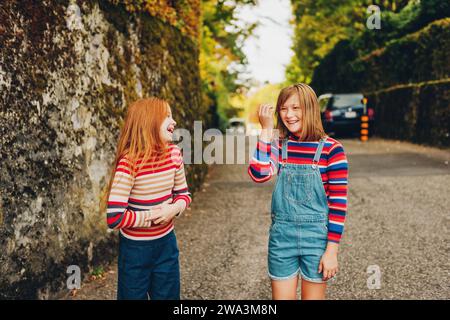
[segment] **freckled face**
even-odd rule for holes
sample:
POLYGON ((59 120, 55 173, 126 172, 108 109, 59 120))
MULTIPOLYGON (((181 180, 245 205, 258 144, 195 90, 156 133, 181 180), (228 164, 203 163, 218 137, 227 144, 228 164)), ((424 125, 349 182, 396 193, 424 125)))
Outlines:
POLYGON ((163 141, 168 142, 172 141, 173 139, 173 134, 176 124, 176 123, 172 117, 171 107, 168 107, 167 115, 162 124, 160 130, 160 134, 163 141))
POLYGON ((280 108, 280 117, 286 127, 290 132, 294 134, 299 135, 301 131, 302 117, 302 112, 299 100, 298 95, 294 94, 290 96, 280 108))

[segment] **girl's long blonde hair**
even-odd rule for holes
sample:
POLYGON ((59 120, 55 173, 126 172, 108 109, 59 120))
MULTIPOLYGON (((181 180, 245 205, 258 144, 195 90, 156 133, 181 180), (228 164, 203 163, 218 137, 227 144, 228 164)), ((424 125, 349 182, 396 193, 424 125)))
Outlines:
POLYGON ((301 141, 317 141, 326 136, 326 134, 323 128, 320 112, 320 107, 314 90, 309 86, 302 83, 298 83, 282 89, 278 96, 276 108, 277 122, 277 128, 279 131, 280 138, 287 138, 289 132, 287 128, 284 124, 281 118, 280 111, 281 108, 291 95, 297 94, 299 99, 302 116, 301 133, 299 137, 301 141))
POLYGON ((124 124, 120 132, 115 159, 113 163, 109 183, 103 201, 103 208, 106 208, 109 195, 114 181, 115 169, 122 158, 126 155, 127 161, 131 164, 133 178, 137 172, 138 163, 145 164, 147 160, 155 158, 164 155, 167 150, 167 143, 162 138, 160 134, 161 125, 167 116, 169 111, 169 104, 164 100, 155 97, 151 97, 138 100, 130 104, 127 113, 124 124))

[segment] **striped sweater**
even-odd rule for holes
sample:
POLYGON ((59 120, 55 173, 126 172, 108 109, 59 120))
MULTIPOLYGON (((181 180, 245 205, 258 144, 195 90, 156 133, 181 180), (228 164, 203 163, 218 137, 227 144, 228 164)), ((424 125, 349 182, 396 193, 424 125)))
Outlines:
MULTIPOLYGON (((340 242, 342 236, 347 209, 348 162, 342 144, 333 138, 327 137, 320 159, 318 166, 319 166, 329 208, 328 241, 338 243, 340 242)), ((270 144, 262 141, 258 141, 256 150, 248 168, 248 172, 253 181, 261 183, 267 181, 271 178, 278 167, 281 163, 281 139, 278 143, 274 142, 270 144)), ((311 164, 319 142, 301 142, 295 136, 290 135, 288 142, 288 154, 287 163, 296 164, 311 164)))
POLYGON ((170 144, 168 152, 157 159, 153 158, 142 164, 142 158, 138 159, 135 171, 133 170, 129 159, 125 156, 120 159, 115 169, 113 184, 108 198, 107 217, 108 228, 119 229, 122 235, 133 240, 152 240, 163 237, 174 228, 173 220, 163 225, 154 225, 145 221, 148 216, 148 212, 142 212, 156 205, 181 201, 184 205, 183 211, 191 202, 191 195, 188 190, 181 151, 178 146, 170 144))

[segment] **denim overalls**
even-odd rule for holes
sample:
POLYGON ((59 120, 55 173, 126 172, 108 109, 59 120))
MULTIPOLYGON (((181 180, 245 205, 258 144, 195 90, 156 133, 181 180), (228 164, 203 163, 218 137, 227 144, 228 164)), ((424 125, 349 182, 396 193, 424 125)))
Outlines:
POLYGON ((300 274, 303 279, 314 282, 327 282, 322 280, 322 274, 318 273, 319 262, 326 248, 328 228, 328 213, 329 209, 327 199, 318 165, 326 137, 319 142, 312 164, 307 165, 287 164, 287 139, 282 140, 282 162, 279 168, 277 181, 273 192, 271 208, 272 224, 270 228, 268 251, 268 270, 270 278, 274 280, 280 280, 292 278, 300 274))

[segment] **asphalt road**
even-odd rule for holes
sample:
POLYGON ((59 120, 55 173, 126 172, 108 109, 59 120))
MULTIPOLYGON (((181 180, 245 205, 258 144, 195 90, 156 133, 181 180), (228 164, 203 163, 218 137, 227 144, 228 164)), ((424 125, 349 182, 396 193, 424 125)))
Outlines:
MULTIPOLYGON (((349 158, 349 208, 339 255, 340 270, 334 282, 328 286, 327 299, 450 299, 449 272, 449 258, 450 186, 450 152, 401 142, 372 139, 364 144, 355 139, 341 140, 349 158)), ((253 183, 248 176, 246 165, 213 165, 210 170, 202 191, 197 193, 190 209, 177 221, 176 230, 180 251, 182 299, 271 299, 270 284, 267 274, 267 245, 270 220, 270 199, 275 180, 262 184, 253 183)), ((104 278, 85 283, 74 299, 115 299, 116 279, 116 266, 112 265, 104 278)))

